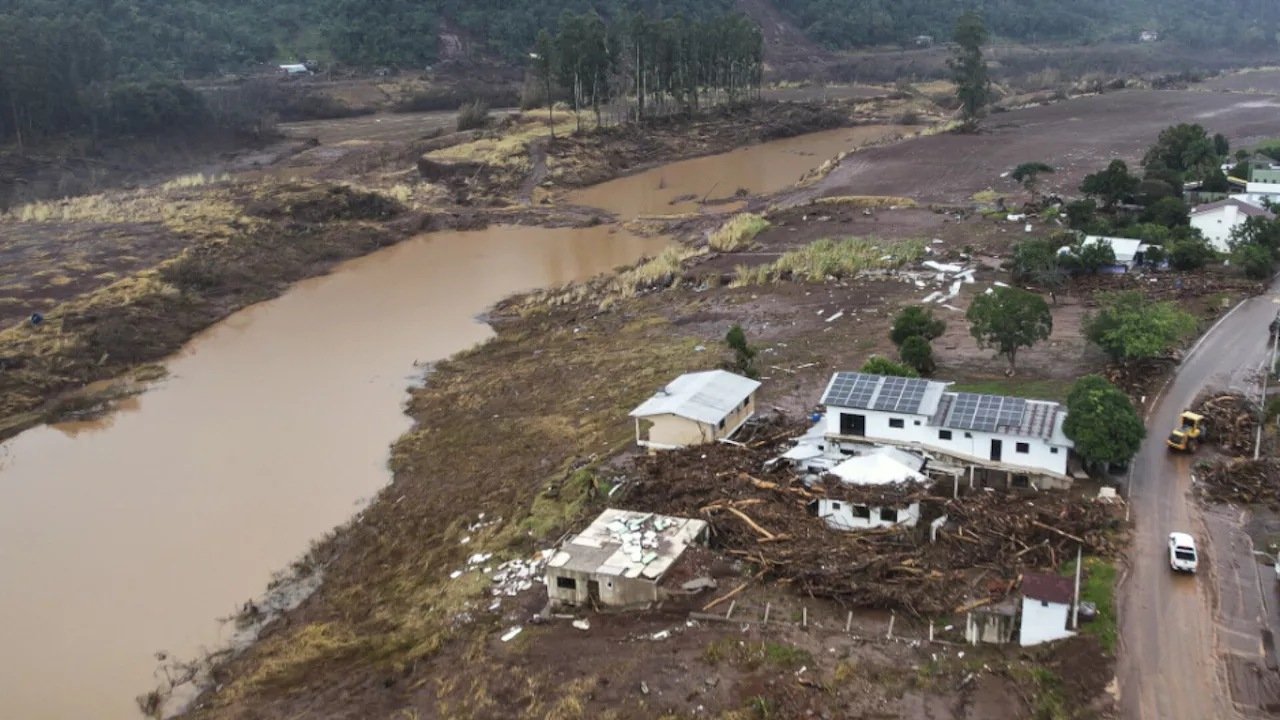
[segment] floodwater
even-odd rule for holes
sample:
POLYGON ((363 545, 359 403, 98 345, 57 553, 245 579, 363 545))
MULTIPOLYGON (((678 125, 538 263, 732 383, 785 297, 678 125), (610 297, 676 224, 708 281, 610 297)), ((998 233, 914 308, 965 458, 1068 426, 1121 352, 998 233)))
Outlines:
POLYGON ((731 198, 742 188, 750 194, 775 192, 796 183, 804 173, 844 151, 903 136, 904 128, 896 126, 865 126, 821 132, 743 148, 727 153, 674 163, 638 174, 621 178, 572 193, 568 200, 572 203, 603 208, 628 219, 646 215, 660 215, 696 212, 702 199, 723 200, 731 198), (675 200, 692 195, 694 199, 675 200))
MULTIPOLYGON (((185 660, 227 642, 232 630, 219 621, 262 592, 271 576, 305 551, 309 542, 343 523, 389 481, 388 446, 411 425, 402 410, 406 387, 422 376, 419 364, 441 359, 487 338, 491 331, 473 318, 511 292, 585 279, 655 253, 667 244, 604 226, 582 230, 496 227, 484 231, 427 235, 346 264, 330 275, 300 283, 277 299, 243 310, 196 338, 168 363, 171 377, 99 420, 36 428, 0 446, 0 717, 22 720, 132 720, 140 716, 133 698, 156 687, 157 652, 185 660)), ((668 166, 576 193, 573 202, 609 208, 625 218, 694 210, 696 203, 669 204, 679 194, 729 198, 740 186, 753 193, 781 189, 838 152, 888 137, 901 129, 868 127, 824 132, 668 166)))
POLYGON ((286 567, 316 538, 341 524, 388 481, 388 447, 411 423, 402 410, 406 386, 420 374, 414 363, 441 359, 485 339, 492 332, 473 317, 511 292, 588 278, 662 249, 664 239, 639 239, 603 226, 579 231, 496 227, 484 231, 428 235, 346 264, 330 276, 304 281, 281 298, 246 309, 198 337, 168 364, 172 377, 102 420, 37 428, 0 446, 0 717, 17 720, 137 719, 134 697, 153 688, 158 650, 186 659, 226 639, 230 631, 217 622, 263 591, 272 572, 286 567))

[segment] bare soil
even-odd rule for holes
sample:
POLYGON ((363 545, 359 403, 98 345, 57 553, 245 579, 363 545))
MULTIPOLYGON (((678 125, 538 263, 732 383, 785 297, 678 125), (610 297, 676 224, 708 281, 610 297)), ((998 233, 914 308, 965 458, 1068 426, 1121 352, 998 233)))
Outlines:
POLYGON ((1280 130, 1277 114, 1280 104, 1263 99, 1198 92, 1164 91, 1124 91, 990 116, 978 134, 944 133, 905 143, 873 148, 853 154, 816 186, 796 193, 792 197, 863 195, 909 196, 921 202, 966 204, 974 194, 990 188, 1002 193, 1018 193, 1018 184, 1003 175, 1020 163, 1035 159, 1053 165, 1058 171, 1042 180, 1040 192, 1075 195, 1083 176, 1103 168, 1116 157, 1135 165, 1160 130, 1172 123, 1193 122, 1227 135, 1237 146, 1275 136, 1280 130))
POLYGON ((1210 90, 1267 95, 1273 95, 1280 94, 1280 70, 1269 70, 1245 71, 1234 73, 1228 73, 1204 82, 1202 86, 1210 90))

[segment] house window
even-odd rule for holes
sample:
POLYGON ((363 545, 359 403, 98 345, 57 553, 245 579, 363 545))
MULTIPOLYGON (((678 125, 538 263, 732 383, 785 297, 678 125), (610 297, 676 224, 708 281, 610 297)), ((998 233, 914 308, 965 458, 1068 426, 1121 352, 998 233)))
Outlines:
POLYGON ((840 510, 841 508, 841 503, 839 502, 832 502, 831 506, 833 510, 840 510))
POLYGON ((964 435, 965 438, 970 439, 972 438, 972 434, 969 432, 965 432, 964 435))
POLYGON ((1056 447, 1051 447, 1050 450, 1051 454, 1058 454, 1060 450, 1056 447))
POLYGON ((1025 475, 1014 475, 1011 483, 1013 487, 1022 488, 1026 488, 1030 487, 1030 483, 1029 476, 1025 475))
POLYGON ((576 580, 570 577, 558 576, 556 580, 557 587, 561 589, 572 590, 576 590, 577 588, 576 580))
POLYGON ((742 407, 745 409, 749 406, 751 399, 749 395, 746 399, 744 399, 742 407))
POLYGON ((718 428, 722 431, 725 427, 725 420, 721 419, 718 424, 718 428))
POLYGON ((1029 443, 1019 442, 1016 445, 1016 452, 1018 453, 1025 454, 1029 453, 1029 443))
POLYGON ((888 522, 898 522, 898 510, 889 508, 884 508, 880 510, 880 520, 888 522))
POLYGON ((851 507, 854 517, 866 519, 870 519, 870 510, 867 506, 861 505, 855 505, 851 507))
POLYGON ((900 418, 890 418, 889 421, 889 426, 892 428, 897 428, 899 429, 904 428, 904 420, 900 418))
POLYGON ((939 430, 938 434, 939 440, 952 440, 952 432, 949 430, 939 430))
POLYGON ((917 420, 915 420, 914 423, 915 426, 919 426, 921 425, 921 421, 917 420))
POLYGON ((1042 599, 1041 603, 1042 607, 1049 607, 1049 602, 1047 601, 1043 601, 1042 599))

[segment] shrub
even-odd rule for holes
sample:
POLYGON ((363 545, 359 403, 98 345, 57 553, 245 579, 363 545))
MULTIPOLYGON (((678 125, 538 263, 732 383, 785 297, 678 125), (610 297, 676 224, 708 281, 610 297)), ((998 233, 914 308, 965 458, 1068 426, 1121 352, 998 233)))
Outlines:
POLYGON ((932 350, 929 341, 922 336, 916 335, 908 338, 900 347, 900 358, 902 363, 914 369, 922 375, 929 375, 935 370, 936 364, 932 356, 932 350))
POLYGON ((1175 269, 1183 271, 1195 270, 1203 267, 1209 262, 1216 258, 1217 253, 1211 244, 1198 233, 1185 238, 1172 240, 1166 247, 1169 263, 1175 269))
POLYGON ((890 339, 901 348, 911 337, 921 337, 927 342, 939 337, 945 332, 946 326, 945 321, 935 318, 931 311, 917 305, 913 305, 902 309, 896 317, 890 333, 890 339))
POLYGON ((871 357, 859 371, 866 374, 918 378, 920 374, 913 368, 903 364, 896 363, 882 356, 877 355, 871 357))
POLYGON ((464 103, 459 109, 456 124, 457 131, 463 131, 481 128, 487 125, 489 121, 489 109, 483 102, 476 100, 469 103, 464 103))
POLYGON ((762 216, 751 213, 741 213, 730 220, 724 225, 712 233, 708 241, 710 247, 718 251, 729 252, 737 251, 748 247, 757 234, 764 230, 769 224, 762 216))

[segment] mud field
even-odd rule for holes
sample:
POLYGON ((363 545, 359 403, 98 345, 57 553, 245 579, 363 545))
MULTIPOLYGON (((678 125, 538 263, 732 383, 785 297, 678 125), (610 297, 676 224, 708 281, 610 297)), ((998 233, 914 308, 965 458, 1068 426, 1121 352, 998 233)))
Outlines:
POLYGON ((1244 93, 1273 95, 1280 94, 1280 70, 1267 70, 1245 71, 1223 75, 1204 82, 1202 86, 1210 90, 1244 93))
POLYGON ((1272 137, 1280 132, 1280 103, 1267 99, 1188 91, 1129 91, 1082 98, 1063 103, 992 115, 976 135, 941 134, 853 154, 816 187, 796 194, 802 197, 817 196, 868 195, 907 196, 922 202, 967 203, 972 195, 989 188, 1005 193, 1016 193, 1021 187, 1003 175, 1022 162, 1043 161, 1058 169, 1056 174, 1042 178, 1040 192, 1078 195, 1077 188, 1085 175, 1103 169, 1111 159, 1122 158, 1134 165, 1163 128, 1181 122, 1204 124, 1211 132, 1221 132, 1237 145, 1272 137))

